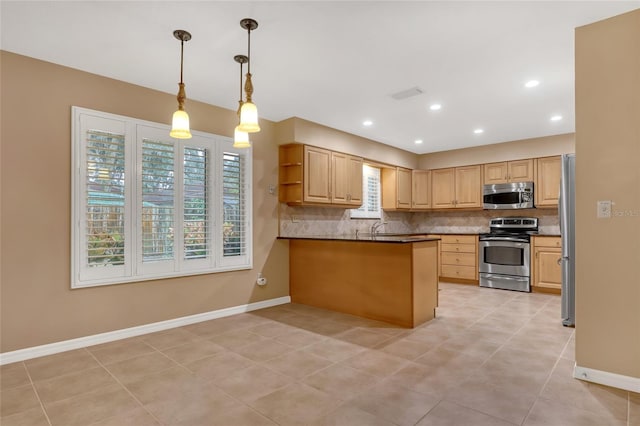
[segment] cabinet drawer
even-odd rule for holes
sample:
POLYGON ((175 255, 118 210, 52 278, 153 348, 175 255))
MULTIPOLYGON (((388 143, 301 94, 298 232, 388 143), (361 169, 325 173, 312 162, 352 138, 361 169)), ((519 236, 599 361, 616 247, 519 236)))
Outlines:
POLYGON ((442 242, 441 249, 442 253, 448 252, 457 253, 476 253, 476 248, 475 244, 449 244, 442 242))
POLYGON ((441 235, 442 243, 447 244, 475 244, 478 236, 472 235, 441 235))
POLYGON ((539 247, 551 247, 560 248, 561 246, 561 238, 559 237, 543 237, 538 236, 534 237, 534 246, 539 247))
POLYGON ((477 280, 477 268, 474 266, 460 266, 446 265, 442 265, 441 270, 441 276, 444 277, 457 278, 464 279, 477 280))
POLYGON ((441 256, 441 261, 442 265, 469 266, 476 267, 476 253, 457 253, 443 252, 441 256))

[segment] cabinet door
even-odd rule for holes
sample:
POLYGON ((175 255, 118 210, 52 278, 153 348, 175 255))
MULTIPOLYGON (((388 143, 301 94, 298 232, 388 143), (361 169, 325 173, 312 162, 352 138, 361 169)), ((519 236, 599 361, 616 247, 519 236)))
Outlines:
POLYGON ((412 209, 429 209, 431 206, 431 170, 412 170, 412 209))
POLYGON ((304 151, 304 202, 331 203, 330 167, 331 169, 331 152, 320 148, 305 146, 304 151))
POLYGON ((363 201, 363 159, 359 157, 349 156, 348 161, 348 204, 358 207, 362 205, 363 201))
POLYGON ((397 209, 411 209, 412 185, 411 179, 412 175, 411 170, 407 169, 397 168, 397 209))
POLYGON ((335 152, 331 152, 331 198, 333 203, 340 204, 348 204, 350 164, 349 161, 349 156, 345 154, 335 152))
POLYGON ((533 159, 527 159, 523 160, 511 161, 508 164, 508 170, 507 177, 510 182, 530 182, 534 181, 534 163, 533 159))
POLYGON ((561 289, 561 266, 558 264, 561 257, 561 249, 550 248, 546 247, 536 247, 534 250, 535 254, 534 275, 534 286, 559 290, 561 289))
POLYGON ((553 157, 539 158, 537 161, 538 165, 537 170, 537 181, 534 188, 535 194, 535 203, 536 207, 552 206, 557 206, 558 202, 561 176, 561 156, 555 156, 553 157))
POLYGON ((508 168, 508 162, 498 162, 496 163, 492 163, 484 164, 484 184, 498 184, 507 182, 508 168))
POLYGON ((482 207, 482 192, 481 169, 480 165, 475 166, 459 167, 455 169, 455 188, 456 200, 455 204, 456 208, 482 207))
POLYGON ((455 207, 455 168, 449 168, 447 169, 440 169, 432 170, 432 197, 431 204, 433 209, 442 208, 451 208, 455 207))

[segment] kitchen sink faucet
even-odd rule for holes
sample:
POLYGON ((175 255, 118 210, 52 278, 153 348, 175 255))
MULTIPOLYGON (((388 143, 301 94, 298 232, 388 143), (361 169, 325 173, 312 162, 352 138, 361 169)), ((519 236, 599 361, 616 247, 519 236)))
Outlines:
POLYGON ((377 234, 378 230, 379 227, 387 223, 388 222, 377 221, 372 224, 370 233, 371 233, 372 236, 375 236, 377 234))

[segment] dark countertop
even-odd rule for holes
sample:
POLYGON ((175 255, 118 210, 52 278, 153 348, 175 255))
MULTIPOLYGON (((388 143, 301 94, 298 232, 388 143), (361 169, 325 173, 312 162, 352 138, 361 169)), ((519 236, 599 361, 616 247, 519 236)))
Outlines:
POLYGON ((406 234, 388 235, 390 234, 373 236, 366 234, 357 236, 353 235, 317 235, 307 236, 277 237, 277 239, 298 240, 314 240, 337 241, 368 242, 399 243, 410 243, 432 241, 438 241, 440 238, 429 237, 425 234, 406 234))

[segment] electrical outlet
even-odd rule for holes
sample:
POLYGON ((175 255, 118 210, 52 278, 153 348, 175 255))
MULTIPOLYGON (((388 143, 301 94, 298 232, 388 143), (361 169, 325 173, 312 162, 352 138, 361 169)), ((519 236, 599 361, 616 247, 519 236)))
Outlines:
POLYGON ((611 218, 612 203, 609 199, 605 201, 597 201, 597 218, 611 218))
POLYGON ((256 284, 260 286, 263 286, 267 284, 267 278, 265 277, 263 277, 262 273, 259 273, 256 282, 256 284))
POLYGON ((295 215, 291 215, 291 222, 294 223, 298 223, 299 221, 299 217, 295 215))

